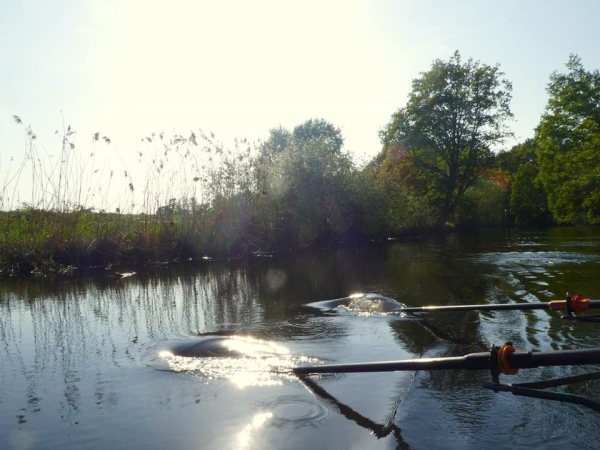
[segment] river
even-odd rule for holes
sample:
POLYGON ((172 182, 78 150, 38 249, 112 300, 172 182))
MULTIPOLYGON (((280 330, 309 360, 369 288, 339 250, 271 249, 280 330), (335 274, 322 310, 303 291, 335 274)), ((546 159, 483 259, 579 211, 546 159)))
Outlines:
MULTIPOLYGON (((157 266, 123 278, 112 273, 58 280, 25 280, 5 282, 0 286, 0 449, 160 448, 195 449, 370 449, 599 448, 600 415, 582 407, 492 392, 481 387, 491 374, 472 371, 325 375, 302 382, 289 371, 296 365, 376 361, 437 356, 456 356, 486 350, 490 345, 512 341, 517 349, 544 351, 600 346, 600 324, 567 321, 548 311, 433 314, 418 320, 370 311, 343 310, 325 315, 303 308, 303 304, 368 292, 384 295, 411 306, 474 303, 536 302, 564 298, 566 291, 600 298, 600 229, 562 228, 542 231, 488 230, 470 234, 396 240, 357 249, 301 252, 242 261, 221 261, 157 266), (229 339, 239 354, 184 357, 173 354, 173 347, 207 336, 229 339)), ((522 369, 517 376, 501 378, 507 383, 583 373, 592 367, 522 369)), ((570 386, 567 391, 600 399, 599 381, 570 386)))

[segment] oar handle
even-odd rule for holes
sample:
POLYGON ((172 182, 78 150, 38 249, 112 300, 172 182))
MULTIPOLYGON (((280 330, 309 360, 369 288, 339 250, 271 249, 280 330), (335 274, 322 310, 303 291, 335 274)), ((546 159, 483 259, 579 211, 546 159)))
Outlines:
POLYGON ((581 313, 586 311, 592 308, 600 308, 600 301, 587 299, 579 295, 574 295, 576 296, 570 297, 566 300, 553 300, 548 303, 549 309, 554 310, 570 310, 569 312, 577 313, 581 313))
POLYGON ((588 365, 600 364, 600 348, 593 348, 589 349, 563 350, 547 352, 517 351, 507 356, 509 362, 511 366, 518 369, 523 368, 534 368, 548 366, 588 365))

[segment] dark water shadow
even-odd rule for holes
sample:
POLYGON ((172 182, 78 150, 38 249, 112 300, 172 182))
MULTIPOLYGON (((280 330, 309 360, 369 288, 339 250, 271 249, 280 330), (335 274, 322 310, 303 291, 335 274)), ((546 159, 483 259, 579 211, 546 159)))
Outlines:
POLYGON ((341 414, 346 418, 372 433, 377 439, 381 439, 393 434, 397 444, 397 449, 405 450, 412 448, 403 439, 400 428, 395 424, 394 420, 403 398, 403 394, 395 399, 387 421, 383 424, 378 423, 359 413, 333 396, 310 378, 305 376, 299 376, 299 378, 306 388, 314 394, 334 404, 341 414))

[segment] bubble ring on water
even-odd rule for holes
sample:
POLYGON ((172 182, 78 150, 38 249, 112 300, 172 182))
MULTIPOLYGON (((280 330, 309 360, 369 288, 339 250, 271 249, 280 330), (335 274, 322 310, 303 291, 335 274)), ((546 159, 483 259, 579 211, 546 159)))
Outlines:
POLYGON ((271 403, 264 405, 264 408, 270 411, 273 415, 273 423, 280 426, 289 426, 290 424, 296 427, 313 426, 326 421, 334 413, 339 413, 335 406, 327 402, 320 402, 314 399, 296 395, 280 396, 271 403))

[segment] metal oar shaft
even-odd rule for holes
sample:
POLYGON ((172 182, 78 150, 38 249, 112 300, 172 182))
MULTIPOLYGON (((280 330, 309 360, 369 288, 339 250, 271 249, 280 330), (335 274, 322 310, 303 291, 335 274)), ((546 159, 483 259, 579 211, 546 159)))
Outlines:
MULTIPOLYGON (((439 358, 428 358, 398 361, 389 361, 369 363, 340 364, 305 367, 300 367, 293 369, 297 375, 316 373, 345 373, 368 372, 406 371, 429 370, 479 370, 490 369, 491 352, 482 352, 465 355, 461 357, 439 358)), ((566 350, 550 352, 539 352, 517 351, 506 356, 511 367, 516 369, 549 366, 600 364, 600 348, 593 349, 573 350, 566 350)))
POLYGON ((548 303, 514 303, 510 304, 496 304, 474 305, 458 305, 436 306, 410 307, 402 308, 402 312, 414 313, 415 312, 446 312, 483 311, 510 310, 525 310, 548 309, 548 303))
POLYGON ((548 352, 537 352, 517 351, 507 356, 508 361, 511 367, 518 369, 525 368, 532 368, 548 366, 586 365, 600 364, 600 348, 587 349, 567 350, 548 352))
POLYGON ((468 362, 477 366, 472 369, 483 369, 489 366, 489 352, 471 354, 461 357, 439 358, 428 358, 397 361, 388 361, 368 363, 339 364, 294 368, 295 374, 324 373, 343 373, 366 372, 408 371, 425 370, 445 370, 462 369, 467 368, 468 362), (479 368, 477 363, 482 364, 479 368), (487 357, 487 364, 485 360, 487 357))
MULTIPOLYGON (((543 309, 562 310, 566 310, 566 300, 554 300, 549 302, 523 303, 499 304, 469 305, 426 306, 420 307, 406 307, 401 309, 402 312, 412 313, 419 312, 437 312, 484 311, 517 310, 538 310, 543 309)), ((589 308, 600 308, 600 300, 589 300, 589 308)))

